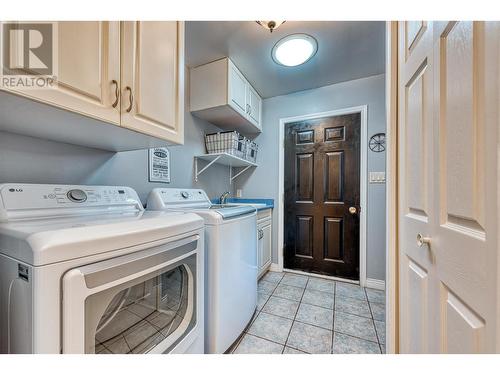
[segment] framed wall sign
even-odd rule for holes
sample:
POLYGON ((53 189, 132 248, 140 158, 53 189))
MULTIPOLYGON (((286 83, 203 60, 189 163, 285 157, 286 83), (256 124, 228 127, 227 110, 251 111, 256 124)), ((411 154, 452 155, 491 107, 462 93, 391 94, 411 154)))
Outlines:
POLYGON ((170 183, 170 157, 169 150, 165 147, 159 147, 155 148, 149 148, 149 182, 155 182, 170 183))

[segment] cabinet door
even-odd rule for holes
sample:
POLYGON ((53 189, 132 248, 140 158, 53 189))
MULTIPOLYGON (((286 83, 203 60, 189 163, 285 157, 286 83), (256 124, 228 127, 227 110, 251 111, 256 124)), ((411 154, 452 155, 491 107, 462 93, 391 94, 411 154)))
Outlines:
POLYGON ((261 99, 257 92, 253 88, 253 87, 247 84, 247 92, 248 114, 248 118, 252 123, 260 128, 261 126, 260 122, 261 104, 261 99))
POLYGON ((263 267, 266 267, 271 264, 271 251, 272 247, 271 228, 271 223, 267 224, 269 225, 264 226, 263 230, 262 228, 263 234, 263 252, 262 257, 263 267))
POLYGON ((259 240, 258 244, 259 268, 259 275, 271 264, 271 248, 272 244, 271 239, 271 223, 269 222, 263 224, 259 226, 258 235, 259 240))
POLYGON ((166 140, 172 143, 183 144, 184 102, 184 23, 175 21, 169 22, 122 22, 122 29, 121 64, 122 68, 122 91, 121 122, 122 126, 166 140))
MULTIPOLYGON (((57 44, 57 49, 55 54, 57 66, 55 73, 57 83, 56 87, 45 89, 9 89, 7 90, 35 100, 59 107, 108 122, 119 124, 120 120, 119 105, 116 98, 119 94, 120 67, 119 63, 120 55, 120 31, 119 22, 83 22, 69 21, 54 23, 53 31, 56 36, 57 44)), ((12 43, 10 54, 16 54, 16 43, 12 43)), ((29 73, 29 68, 19 70, 29 73)), ((24 50, 17 50, 20 55, 24 50)), ((18 59, 22 60, 22 55, 18 59)))
POLYGON ((229 77, 228 80, 228 99, 230 106, 245 117, 247 117, 248 109, 246 97, 247 93, 247 87, 248 83, 244 77, 234 65, 228 60, 229 77))

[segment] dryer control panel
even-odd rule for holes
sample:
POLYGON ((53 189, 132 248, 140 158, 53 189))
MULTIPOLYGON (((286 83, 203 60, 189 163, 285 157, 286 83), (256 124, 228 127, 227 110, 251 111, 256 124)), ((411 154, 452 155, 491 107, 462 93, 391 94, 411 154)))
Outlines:
POLYGON ((92 211, 114 211, 121 210, 128 211, 133 210, 140 211, 144 209, 136 192, 128 187, 104 186, 69 185, 27 184, 2 184, 0 188, 0 221, 4 221, 8 218, 22 218, 39 217, 44 214, 48 216, 57 215, 63 215, 81 212, 81 210, 92 211), (61 211, 64 209, 73 209, 61 211))

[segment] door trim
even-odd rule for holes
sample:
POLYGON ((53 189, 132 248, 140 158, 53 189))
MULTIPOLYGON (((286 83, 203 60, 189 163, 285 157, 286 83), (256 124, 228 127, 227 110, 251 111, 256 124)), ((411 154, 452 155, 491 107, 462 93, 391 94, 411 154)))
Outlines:
POLYGON ((391 354, 399 354, 399 288, 398 229, 398 177, 398 99, 398 21, 386 21, 386 28, 386 123, 386 353, 391 354))
POLYGON ((292 117, 281 118, 279 124, 279 172, 278 217, 278 267, 279 271, 283 271, 284 257, 284 144, 285 124, 292 122, 335 116, 357 113, 361 113, 360 136, 360 157, 360 204, 361 208, 360 215, 360 249, 359 260, 360 264, 359 271, 359 284, 366 287, 366 214, 367 208, 366 204, 367 192, 367 181, 368 177, 367 166, 367 117, 368 105, 358 106, 292 117))

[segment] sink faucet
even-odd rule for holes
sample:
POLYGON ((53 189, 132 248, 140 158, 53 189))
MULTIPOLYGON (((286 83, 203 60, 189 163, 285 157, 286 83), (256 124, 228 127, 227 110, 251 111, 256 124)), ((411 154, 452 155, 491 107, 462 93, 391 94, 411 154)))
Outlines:
POLYGON ((231 193, 227 192, 227 191, 222 194, 221 195, 219 199, 219 203, 222 204, 226 204, 227 200, 227 198, 230 194, 231 193))

